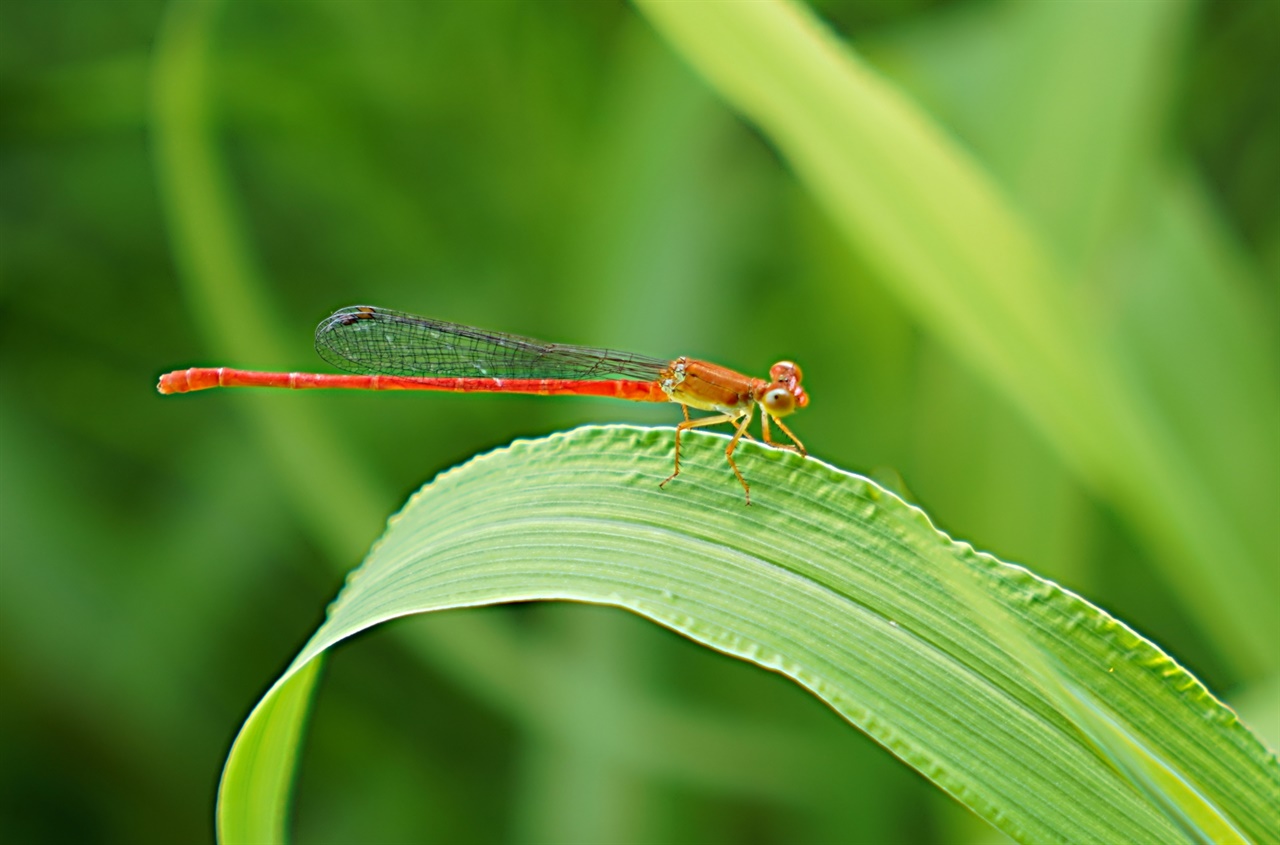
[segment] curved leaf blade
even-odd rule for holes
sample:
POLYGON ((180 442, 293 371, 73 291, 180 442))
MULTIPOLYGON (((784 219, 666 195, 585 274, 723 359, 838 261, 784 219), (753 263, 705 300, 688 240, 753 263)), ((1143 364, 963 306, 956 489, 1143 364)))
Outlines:
POLYGON ((877 741, 999 828, 1021 840, 1191 841, 1199 831, 1239 829, 1258 839, 1274 833, 1273 807, 1280 798, 1280 766, 1252 735, 1184 669, 1120 623, 1063 589, 947 538, 918 510, 862 478, 793 454, 746 443, 740 462, 755 492, 749 511, 723 459, 723 436, 689 435, 683 473, 663 491, 656 484, 670 471, 670 430, 591 426, 538 441, 521 441, 443 474, 411 499, 330 608, 329 618, 250 717, 227 762, 218 811, 225 841, 277 841, 287 778, 267 777, 255 788, 247 780, 288 762, 288 742, 264 753, 261 736, 286 736, 302 718, 300 708, 275 706, 278 695, 304 702, 314 674, 303 675, 330 646, 381 621, 432 610, 532 600, 570 600, 623 607, 709 647, 791 677, 877 741), (1127 743, 1221 812, 1220 825, 1155 778, 1141 788, 1123 773, 1127 743), (1064 696, 1107 703, 1110 729, 1099 730, 1062 703, 1064 696), (1167 801, 1198 822, 1188 825, 1165 808, 1167 801))
POLYGON ((284 842, 287 804, 298 747, 316 680, 323 662, 321 657, 293 667, 271 689, 253 712, 237 738, 219 785, 217 827, 219 842, 284 842), (222 808, 236 808, 237 812, 224 812, 222 808), (273 796, 273 800, 261 800, 263 796, 273 796))

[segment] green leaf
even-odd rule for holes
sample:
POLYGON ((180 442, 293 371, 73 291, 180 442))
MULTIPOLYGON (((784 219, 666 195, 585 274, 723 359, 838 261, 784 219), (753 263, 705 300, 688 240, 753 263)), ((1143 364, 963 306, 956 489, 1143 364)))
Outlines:
POLYGON ((252 714, 239 735, 223 773, 218 796, 218 839, 222 842, 284 841, 287 801, 300 739, 317 677, 323 662, 321 657, 293 667, 268 693, 252 714), (221 808, 237 808, 237 812, 222 812, 221 808), (263 801, 261 796, 273 796, 275 800, 263 801))
POLYGON ((411 499, 330 608, 329 618, 250 716, 228 759, 218 801, 222 841, 279 841, 295 741, 319 658, 330 646, 383 621, 434 610, 537 600, 569 600, 622 607, 716 650, 790 677, 910 765, 996 826, 1022 841, 1223 841, 1276 838, 1280 774, 1275 758, 1199 682, 1150 643, 1074 594, 944 536, 921 511, 866 480, 810 458, 745 442, 737 458, 754 491, 750 509, 723 458, 724 436, 686 434, 682 475, 662 490, 657 485, 671 469, 671 431, 628 427, 591 427, 498 450, 441 475, 411 499))
MULTIPOLYGON (((1273 610, 1275 566, 1260 557, 1235 526, 1239 518, 1214 491, 1206 471, 1192 462, 1169 421, 1153 409, 1105 323, 1071 286, 1053 245, 1044 242, 981 166, 924 112, 796 2, 678 3, 636 0, 639 7, 680 54, 736 109, 762 129, 864 260, 924 326, 962 360, 1000 389, 1045 435, 1068 466, 1098 494, 1108 499, 1176 575, 1172 583, 1224 655, 1251 672, 1274 668, 1280 618, 1273 610), (1243 562, 1234 578, 1219 578, 1219 559, 1243 562)), ((1070 239, 1089 242, 1095 236, 1083 231, 1070 239)), ((1273 389, 1262 406, 1276 410, 1273 389)), ((1092 207, 1096 200, 1082 197, 1078 208, 1092 207)), ((1085 193, 1107 194, 1111 189, 1101 185, 1085 193)))

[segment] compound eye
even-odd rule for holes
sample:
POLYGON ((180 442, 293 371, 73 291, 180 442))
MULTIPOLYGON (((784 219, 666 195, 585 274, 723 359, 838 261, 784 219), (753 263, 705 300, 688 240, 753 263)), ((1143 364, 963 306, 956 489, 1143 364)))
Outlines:
POLYGON ((784 386, 774 386, 767 390, 761 400, 766 410, 773 416, 779 416, 790 414, 795 408, 795 398, 784 386))

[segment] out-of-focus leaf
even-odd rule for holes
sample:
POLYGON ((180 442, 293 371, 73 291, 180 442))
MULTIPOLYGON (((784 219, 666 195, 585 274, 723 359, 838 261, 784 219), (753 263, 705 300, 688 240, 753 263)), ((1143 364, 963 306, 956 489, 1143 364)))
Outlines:
MULTIPOLYGON (((1030 4, 968 8, 965 15, 939 16, 917 31, 869 49, 877 64, 884 63, 973 145, 1072 268, 1073 283, 1091 298, 1091 319, 1117 360, 1111 367, 1131 372, 1130 382, 1147 411, 1170 429, 1178 450, 1212 494, 1247 554, 1214 559, 1217 581, 1258 584, 1264 596, 1280 592, 1280 533, 1274 493, 1280 470, 1280 369, 1272 307, 1257 292, 1265 288, 1189 164, 1171 164, 1161 129, 1174 121, 1170 90, 1178 75, 1190 7, 1183 1, 1158 4, 1030 4)), ((1196 576, 1165 555, 1166 573, 1192 608, 1200 601, 1196 576)))
POLYGON ((686 4, 639 0, 638 4, 671 42, 731 104, 763 128, 852 243, 929 330, 1006 394, 1048 436, 1066 463, 1096 490, 1114 502, 1145 540, 1179 570, 1175 584, 1224 655, 1251 669, 1274 666, 1280 619, 1273 611, 1274 587, 1258 565, 1242 565, 1234 578, 1218 577, 1218 560, 1254 561, 1254 552, 1233 525, 1233 515, 1183 451, 1169 423, 1152 408, 1106 335, 1087 318, 1085 305, 1071 294, 1052 250, 1043 245, 986 174, 926 116, 796 3, 686 4))

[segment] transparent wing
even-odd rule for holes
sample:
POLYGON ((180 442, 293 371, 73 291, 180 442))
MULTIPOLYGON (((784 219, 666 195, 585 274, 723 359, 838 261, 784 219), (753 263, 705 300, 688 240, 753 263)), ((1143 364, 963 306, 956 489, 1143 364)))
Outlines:
POLYGON ((349 306, 336 311, 317 326, 315 343, 318 354, 333 366, 352 373, 431 377, 554 378, 592 380, 615 379, 654 380, 670 362, 608 349, 548 343, 514 335, 489 331, 371 306, 349 306))

